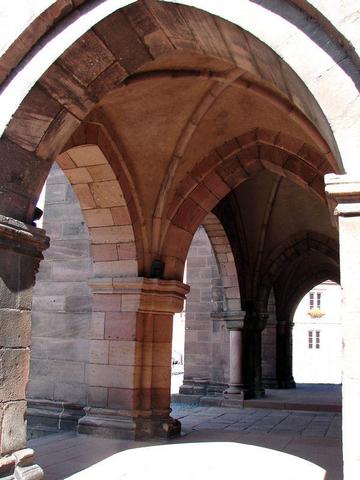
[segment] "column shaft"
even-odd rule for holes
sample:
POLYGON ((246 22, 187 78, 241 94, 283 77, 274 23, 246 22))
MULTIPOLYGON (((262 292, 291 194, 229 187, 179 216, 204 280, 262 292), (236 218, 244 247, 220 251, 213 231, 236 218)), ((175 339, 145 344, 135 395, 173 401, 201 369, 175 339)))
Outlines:
POLYGON ((296 387, 293 377, 292 368, 292 337, 293 323, 286 321, 278 321, 277 326, 277 335, 276 358, 277 387, 281 389, 287 389, 296 387))
POLYGON ((354 179, 349 175, 325 175, 326 189, 331 212, 336 207, 334 212, 338 219, 340 250, 340 273, 342 292, 342 308, 341 312, 343 337, 342 388, 342 431, 344 474, 344 480, 356 480, 360 478, 359 434, 360 416, 360 328, 360 291, 359 286, 360 280, 360 177, 354 179))
POLYGON ((35 278, 35 273, 42 258, 42 251, 48 247, 49 240, 45 235, 44 231, 7 217, 0 216, 0 374, 1 378, 0 405, 0 477, 37 480, 44 477, 40 467, 32 463, 33 451, 26 448, 26 391, 29 375, 30 347, 31 337, 31 317, 32 289, 35 278))

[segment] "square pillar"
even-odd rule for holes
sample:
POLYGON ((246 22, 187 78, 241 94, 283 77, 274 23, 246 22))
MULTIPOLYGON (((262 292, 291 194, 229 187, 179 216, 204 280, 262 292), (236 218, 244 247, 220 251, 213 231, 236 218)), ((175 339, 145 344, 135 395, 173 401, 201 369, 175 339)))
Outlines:
POLYGON ((45 235, 45 231, 23 223, 14 219, 0 215, 0 376, 1 380, 0 399, 0 478, 37 480, 43 478, 43 473, 40 467, 33 463, 33 451, 26 448, 26 391, 29 375, 31 328, 32 287, 35 282, 35 276, 42 258, 42 251, 48 247, 49 239, 45 235))
POLYGON ((244 395, 244 399, 261 398, 265 396, 265 390, 262 384, 262 340, 261 338, 263 329, 265 328, 268 317, 268 313, 259 312, 248 310, 246 313, 242 338, 243 346, 242 351, 244 395))
POLYGON ((356 480, 360 478, 360 449, 359 444, 360 406, 360 291, 359 287, 360 283, 360 177, 354 178, 349 175, 331 175, 325 175, 326 191, 331 212, 336 216, 339 230, 340 262, 340 273, 342 292, 342 310, 341 308, 343 342, 342 371, 342 398, 343 418, 342 422, 343 446, 344 480, 356 480))
POLYGON ((86 415, 79 420, 79 432, 98 434, 106 437, 137 439, 175 435, 180 433, 180 423, 170 417, 171 356, 172 346, 172 321, 174 313, 182 311, 185 294, 189 291, 189 287, 176 280, 167 280, 123 277, 94 279, 90 282, 94 295, 94 314, 103 325, 103 339, 98 338, 90 342, 90 357, 86 369, 86 378, 89 390, 89 406, 85 408, 86 415))
POLYGON ((292 355, 293 347, 292 349, 293 321, 278 319, 276 326, 276 388, 283 389, 297 388, 293 377, 292 364, 292 355))

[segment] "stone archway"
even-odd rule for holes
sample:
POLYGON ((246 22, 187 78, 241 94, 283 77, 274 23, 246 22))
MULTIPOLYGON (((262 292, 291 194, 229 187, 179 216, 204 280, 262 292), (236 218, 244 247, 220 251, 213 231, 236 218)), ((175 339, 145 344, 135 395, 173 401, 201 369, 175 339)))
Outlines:
MULTIPOLYGON (((179 430, 168 417, 169 329, 172 313, 180 308, 187 288, 180 283, 185 257, 194 232, 205 216, 240 181, 265 168, 290 178, 323 197, 322 179, 328 171, 342 172, 341 162, 332 132, 319 106, 301 81, 285 63, 257 39, 234 25, 195 9, 158 2, 140 2, 117 11, 118 5, 109 0, 93 5, 48 12, 57 19, 67 14, 54 29, 49 31, 18 66, 14 67, 28 49, 19 51, 1 96, 7 106, 2 110, 2 127, 6 128, 0 149, 2 163, 1 198, 2 213, 13 220, 2 220, 6 249, 11 251, 11 260, 16 263, 18 254, 28 255, 26 267, 31 272, 18 296, 31 290, 32 267, 41 257, 40 251, 47 246, 42 233, 25 226, 32 222, 36 200, 51 164, 84 120, 106 125, 112 140, 125 151, 124 161, 139 199, 138 225, 132 225, 142 267, 135 279, 111 277, 96 284, 101 309, 107 304, 111 311, 126 313, 140 338, 141 361, 133 355, 134 361, 126 371, 116 365, 110 370, 103 367, 88 372, 96 378, 108 378, 106 388, 117 388, 109 377, 126 373, 132 386, 121 400, 131 411, 130 417, 114 419, 111 413, 90 408, 84 426, 108 433, 103 421, 115 430, 137 431, 141 434, 179 430), (242 152, 238 139, 232 149, 231 140, 239 138, 242 133, 256 130, 242 152), (285 135, 296 143, 288 148, 277 143, 285 135), (269 133, 275 123, 277 131, 269 133), (154 411, 158 417, 152 424, 154 411), (69 36, 64 43, 64 31, 69 36)), ((348 165, 353 165, 345 153, 355 151, 356 137, 331 112, 332 105, 325 102, 328 116, 332 118, 341 152, 348 165)), ((353 94, 352 86, 339 103, 348 113, 348 123, 352 123, 353 106, 347 101, 353 94)), ((14 282, 5 278, 4 297, 10 298, 14 282)), ((304 77, 308 86, 317 78, 316 69, 310 68, 310 74, 304 77)), ((3 453, 12 452, 23 445, 23 437, 16 445, 8 445, 3 453)), ((112 261, 104 261, 103 269, 113 268, 112 261)), ((23 264, 16 274, 22 277, 26 268, 23 264)), ((325 75, 325 87, 335 84, 325 75)), ((24 408, 23 389, 18 401, 24 408)), ((34 45, 34 37, 29 36, 27 45, 34 45)), ((343 84, 348 87, 348 77, 342 75, 343 84)), ((45 19, 42 32, 47 31, 49 26, 45 19)), ((9 258, 4 259, 4 269, 8 268, 9 258)), ((23 355, 25 347, 21 345, 18 353, 23 355)), ((129 213, 137 209, 129 204, 129 213)), ((335 77, 340 71, 335 64, 335 77)), ((224 2, 220 7, 226 15, 224 2)), ((295 49, 302 43, 294 42, 295 49)), ((258 13, 262 7, 254 6, 258 13)))

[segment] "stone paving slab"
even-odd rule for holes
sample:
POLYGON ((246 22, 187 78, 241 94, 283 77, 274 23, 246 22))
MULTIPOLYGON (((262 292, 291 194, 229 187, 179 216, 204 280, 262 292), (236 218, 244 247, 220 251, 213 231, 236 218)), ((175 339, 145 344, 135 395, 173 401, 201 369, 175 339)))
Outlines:
POLYGON ((61 480, 117 452, 136 447, 177 442, 237 442, 274 449, 295 455, 315 463, 328 470, 327 480, 342 480, 341 433, 341 415, 333 412, 308 412, 249 408, 242 409, 211 407, 202 408, 200 407, 192 408, 181 405, 173 405, 173 416, 182 420, 182 437, 170 440, 146 442, 112 439, 83 435, 77 435, 73 432, 61 433, 31 440, 28 445, 35 449, 37 462, 45 469, 45 480, 61 480))

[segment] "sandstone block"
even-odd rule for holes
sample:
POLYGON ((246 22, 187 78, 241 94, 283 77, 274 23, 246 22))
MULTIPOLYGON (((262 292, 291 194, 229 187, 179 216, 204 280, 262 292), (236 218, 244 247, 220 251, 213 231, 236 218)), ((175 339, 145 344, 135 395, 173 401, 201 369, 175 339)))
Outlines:
POLYGON ((129 365, 127 366, 136 365, 141 365, 142 353, 141 348, 141 344, 135 341, 119 340, 110 341, 109 352, 109 364, 114 365, 129 365))
POLYGON ((97 364, 105 364, 112 363, 110 357, 111 359, 111 353, 109 356, 109 342, 106 340, 91 340, 89 343, 89 362, 97 364))
POLYGON ((2 455, 25 448, 26 442, 26 424, 25 420, 26 412, 26 401, 15 401, 13 402, 8 402, 4 404, 0 404, 0 414, 1 428, 0 433, 1 437, 0 446, 0 451, 2 455))
POLYGON ((99 387, 89 386, 88 389, 88 404, 95 407, 104 407, 108 406, 108 388, 104 387, 99 387))
POLYGON ((94 294, 93 307, 93 312, 117 312, 121 310, 122 296, 118 294, 94 294))
POLYGON ((9 310, 8 309, 0 311, 0 347, 8 347, 12 348, 17 347, 29 347, 31 340, 31 312, 27 311, 9 310))
POLYGON ((129 366, 105 365, 88 364, 86 367, 86 382, 91 386, 109 387, 126 388, 133 388, 139 378, 139 367, 129 366))
POLYGON ((30 353, 29 349, 19 348, 12 349, 0 349, 0 377, 1 381, 0 398, 0 402, 3 402, 13 400, 22 400, 26 398, 26 380, 29 374, 29 369, 30 353))
POLYGON ((114 221, 110 209, 106 208, 101 209, 97 209, 84 211, 84 216, 88 227, 93 227, 110 226, 114 224, 114 221))
POLYGON ((106 312, 105 329, 105 338, 115 340, 119 339, 124 340, 134 340, 138 337, 137 333, 139 329, 136 318, 136 313, 128 312, 106 312))
POLYGON ((117 245, 115 244, 99 244, 97 245, 92 245, 92 252, 94 261, 96 262, 118 260, 118 254, 117 245))

